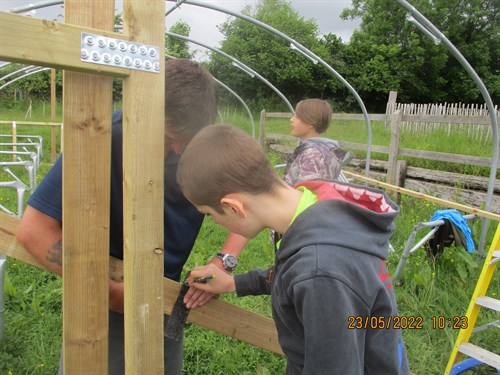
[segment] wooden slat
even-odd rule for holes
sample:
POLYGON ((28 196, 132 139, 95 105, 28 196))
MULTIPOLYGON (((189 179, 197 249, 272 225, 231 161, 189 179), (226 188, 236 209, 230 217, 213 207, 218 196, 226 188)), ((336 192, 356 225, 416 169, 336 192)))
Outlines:
MULTIPOLYGON (((160 73, 133 71, 129 77, 123 81, 123 134, 124 238, 125 314, 125 338, 126 374, 163 374, 163 293, 162 288, 164 235, 163 231, 164 125, 164 61, 161 61, 160 73)), ((164 56, 164 39, 165 29, 163 1, 124 0, 124 29, 133 41, 158 46, 160 50, 160 56, 164 56)))
MULTIPOLYGON (((416 150, 405 148, 398 148, 398 157, 405 156, 431 160, 441 161, 455 163, 475 165, 479 166, 490 167, 492 163, 492 158, 488 158, 455 154, 421 150, 416 150)), ((367 145, 363 144, 340 141, 341 146, 346 149, 363 150, 367 150, 367 145)), ((372 152, 378 152, 388 154, 389 152, 389 148, 385 146, 372 145, 372 152)), ((500 168, 500 159, 496 165, 500 168)))
MULTIPOLYGON (((402 121, 407 122, 421 122, 432 123, 455 124, 468 124, 487 125, 491 125, 491 120, 489 116, 456 116, 444 115, 402 114, 402 121)), ((365 116, 362 114, 333 113, 332 118, 333 121, 339 120, 356 121, 365 121, 365 116)), ((391 115, 383 114, 368 114, 369 121, 389 121, 391 115)), ((276 113, 272 112, 266 112, 266 118, 291 118, 292 114, 287 112, 283 113, 279 112, 276 113)))
MULTIPOLYGON (((487 191, 489 180, 487 177, 467 175, 439 170, 432 170, 423 168, 407 166, 405 179, 414 179, 427 181, 430 183, 435 183, 448 185, 454 188, 459 187, 466 189, 476 190, 472 193, 481 193, 480 190, 487 191)), ((371 170, 387 171, 387 162, 382 160, 371 160, 370 167, 371 170)), ((349 167, 354 167, 358 169, 364 169, 366 160, 353 158, 348 164, 349 167)), ((494 186, 494 193, 500 193, 500 180, 496 180, 494 186)), ((481 196, 478 200, 482 200, 481 196)))
MULTIPOLYGON (((278 342, 276 329, 273 320, 218 299, 213 299, 206 305, 191 311, 188 317, 189 322, 247 343, 279 354, 283 354, 278 342)), ((44 267, 26 251, 15 239, 15 234, 19 219, 0 212, 0 253, 40 268, 44 267)), ((180 289, 180 284, 169 279, 163 278, 164 314, 170 314, 180 289)), ((110 258, 110 277, 117 282, 123 282, 122 260, 110 258)))
MULTIPOLYGON (((340 120, 354 121, 352 120, 361 121, 365 121, 365 118, 363 114, 347 114, 335 113, 331 116, 333 121, 340 120)), ((386 114, 368 114, 368 117, 370 121, 387 121, 390 119, 388 119, 386 114)))
MULTIPOLYGON (((350 150, 354 149, 355 150, 367 150, 367 144, 361 144, 343 141, 338 140, 342 148, 350 150)), ((371 151, 374 152, 378 152, 388 154, 389 152, 389 147, 385 146, 373 145, 371 147, 371 151)))
MULTIPOLYGON (((0 12, 0 33, 1 37, 0 50, 0 60, 57 68, 90 73, 110 75, 118 77, 125 77, 130 74, 130 70, 111 66, 99 65, 80 61, 81 39, 81 32, 89 33, 119 39, 125 39, 126 35, 89 27, 81 27, 40 19, 3 12, 0 12)), ((110 0, 99 2, 103 4, 110 0)), ((95 13, 99 13, 98 8, 95 13)))
POLYGON ((396 175, 397 171, 397 157, 400 141, 400 133, 399 124, 401 120, 402 112, 398 110, 392 116, 391 114, 390 129, 391 133, 389 149, 388 165, 387 176, 387 182, 395 185, 397 177, 396 175))
POLYGON ((266 112, 266 118, 290 118, 294 115, 292 113, 288 112, 266 112))
POLYGON ((8 256, 37 267, 42 268, 44 267, 28 252, 16 240, 15 235, 19 221, 16 217, 11 216, 4 213, 0 212, 0 252, 8 256))
MULTIPOLYGON (((51 109, 50 114, 51 122, 55 122, 56 120, 56 70, 51 68, 51 109)), ((56 145, 56 129, 53 125, 51 128, 51 161, 54 162, 56 158, 57 154, 56 145)))
POLYGON ((404 114, 401 121, 410 122, 439 123, 450 124, 472 124, 487 125, 491 125, 491 120, 489 116, 462 116, 440 115, 431 115, 413 114, 415 115, 404 114))
MULTIPOLYGON (((462 189, 455 187, 418 180, 406 177, 404 187, 412 191, 433 194, 431 195, 446 201, 459 201, 468 206, 475 207, 481 207, 487 199, 487 193, 484 191, 478 191, 462 189)), ((495 213, 500 212, 500 195, 493 195, 491 201, 490 212, 495 213)))
MULTIPOLYGON (((332 113, 332 121, 338 120, 359 121, 365 121, 365 118, 363 114, 354 114, 336 113, 332 113)), ((294 115, 289 112, 266 112, 266 118, 290 118, 294 115)), ((386 114, 368 114, 368 118, 372 121, 384 121, 388 120, 386 114)))
POLYGON ((500 215, 495 213, 478 209, 454 202, 438 198, 394 185, 393 185, 344 170, 345 175, 356 180, 366 182, 374 186, 377 186, 387 190, 415 197, 441 205, 445 207, 454 208, 461 211, 474 214, 478 216, 497 221, 500 221, 500 215))
MULTIPOLYGON (((65 129, 64 142, 63 182, 63 349, 65 374, 107 374, 108 368, 109 233, 111 120, 112 102, 112 78, 76 72, 64 71, 63 109, 65 129)), ((65 22, 110 30, 114 28, 114 1, 91 0, 83 2, 78 0, 66 0, 65 5, 65 22)), ((73 39, 65 42, 65 46, 78 42, 73 39)))
MULTIPOLYGON (((27 125, 46 126, 61 126, 62 124, 63 123, 55 122, 43 122, 25 121, 16 121, 15 120, 16 125, 27 125)), ((0 124, 11 124, 15 121, 9 121, 2 120, 1 122, 0 120, 0 124)))
MULTIPOLYGON (((412 178, 434 181, 455 186, 461 186, 468 189, 482 190, 486 191, 488 187, 489 179, 485 177, 470 175, 466 175, 458 173, 443 171, 434 171, 423 168, 413 167, 407 167, 407 177, 412 178)), ((494 193, 500 193, 500 180, 496 180, 494 186, 494 193)))
MULTIPOLYGON (((446 153, 430 151, 426 151, 416 150, 404 148, 399 148, 399 156, 405 156, 425 159, 455 163, 475 165, 480 166, 487 167, 491 167, 492 163, 492 158, 487 158, 455 154, 446 153)), ((497 164, 497 167, 500 167, 500 159, 497 164)))

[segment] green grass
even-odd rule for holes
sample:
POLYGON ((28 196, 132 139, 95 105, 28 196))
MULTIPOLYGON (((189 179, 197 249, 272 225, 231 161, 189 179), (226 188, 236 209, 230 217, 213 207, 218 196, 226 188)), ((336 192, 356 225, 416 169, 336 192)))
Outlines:
MULTIPOLYGON (((449 358, 458 331, 451 328, 436 329, 432 328, 432 319, 439 316, 450 317, 464 315, 482 267, 483 258, 469 254, 462 248, 451 247, 446 249, 443 255, 435 259, 429 258, 423 247, 410 257, 402 273, 403 284, 395 287, 400 316, 423 316, 423 329, 408 329, 403 331, 412 372, 418 375, 442 374, 449 358)), ((4 340, 0 345, 0 375, 37 374, 57 374, 61 342, 61 304, 62 292, 61 279, 47 272, 22 263, 13 259, 8 259, 5 286, 5 327, 4 340)), ((193 325, 186 328, 184 370, 185 374, 282 374, 285 368, 285 359, 280 356, 193 325)), ((388 256, 389 270, 394 273, 402 251, 415 223, 429 220, 435 210, 443 208, 434 204, 403 196, 401 203, 401 212, 396 222, 396 231, 391 241, 396 251, 388 256)), ((204 264, 217 252, 227 233, 225 229, 216 225, 207 217, 184 272, 194 266, 204 264)), ((263 231, 259 236, 250 241, 240 258, 238 273, 257 267, 265 267, 273 263, 273 252, 267 231, 263 231)), ((266 296, 237 298, 231 294, 221 298, 263 315, 270 316, 270 298, 266 296)), ((343 133, 338 138, 360 143, 366 131, 364 124, 349 124, 343 128, 340 124, 332 127, 330 137, 343 133)), ((471 341, 487 348, 498 350, 498 337, 493 329, 473 335, 471 341)), ((249 118, 242 114, 228 111, 223 113, 224 122, 236 124, 250 132, 249 118)), ((0 193, 0 203, 14 209, 15 199, 2 189, 0 193)), ((40 178, 51 167, 50 152, 45 147, 40 178)), ((499 298, 500 285, 498 273, 489 288, 491 297, 499 298)), ((26 128, 19 127, 18 132, 40 132, 47 138, 49 129, 40 127, 26 128)), ((481 312, 478 325, 498 319, 498 315, 481 312)), ((385 131, 377 127, 374 131, 374 144, 383 144, 385 131)), ((478 241, 481 221, 475 221, 470 223, 474 239, 478 241)), ((491 223, 487 238, 488 247, 492 240, 497 223, 491 223)), ((475 369, 474 374, 493 374, 489 368, 475 369)), ((270 154, 273 163, 277 164, 283 161, 279 154, 270 154)), ((284 129, 283 133, 288 132, 287 122, 277 125, 284 129)), ((17 120, 24 118, 24 110, 19 112, 17 120)), ((2 110, 1 119, 15 114, 6 114, 2 110)), ((459 145, 460 153, 465 153, 466 149, 459 145)), ((36 121, 47 121, 40 116, 36 121)), ((0 133, 7 131, 0 126, 0 133)))
MULTIPOLYGON (((432 132, 425 132, 415 133, 404 128, 400 130, 400 148, 440 152, 463 155, 492 158, 493 143, 490 136, 488 140, 479 142, 468 136, 467 130, 458 127, 449 136, 447 128, 439 128, 432 132)), ((346 142, 367 144, 368 134, 366 125, 363 121, 335 120, 325 133, 326 137, 346 142)), ((410 166, 432 169, 443 170, 452 172, 483 176, 489 176, 491 169, 477 166, 443 162, 432 160, 404 157, 400 158, 408 161, 410 166)), ((385 127, 384 121, 371 121, 372 145, 388 146, 390 142, 390 129, 385 127)), ((268 118, 266 122, 266 133, 289 134, 290 130, 290 119, 268 118)), ((388 154, 372 152, 371 160, 388 160, 388 154)), ((358 150, 352 150, 357 157, 365 157, 366 152, 358 150)), ((497 178, 500 178, 500 173, 497 171, 497 178)))

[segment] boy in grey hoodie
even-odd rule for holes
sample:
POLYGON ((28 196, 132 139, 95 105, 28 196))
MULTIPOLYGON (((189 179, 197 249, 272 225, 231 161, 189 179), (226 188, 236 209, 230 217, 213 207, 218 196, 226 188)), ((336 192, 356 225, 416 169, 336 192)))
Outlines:
POLYGON ((394 230, 394 220, 400 210, 382 191, 359 186, 328 181, 311 180, 291 188, 278 177, 259 144, 243 131, 228 125, 212 125, 199 132, 187 147, 180 160, 177 177, 184 194, 200 212, 213 216, 214 221, 236 233, 251 239, 266 227, 284 235, 276 245, 275 265, 267 270, 253 270, 248 273, 232 276, 213 265, 193 268, 187 281, 194 287, 217 294, 235 292, 240 296, 271 293, 273 313, 281 346, 288 359, 286 374, 409 374, 405 350, 400 331, 397 327, 398 315, 394 293, 385 263, 390 237, 394 230), (194 279, 214 274, 216 278, 205 283, 195 283, 194 279))

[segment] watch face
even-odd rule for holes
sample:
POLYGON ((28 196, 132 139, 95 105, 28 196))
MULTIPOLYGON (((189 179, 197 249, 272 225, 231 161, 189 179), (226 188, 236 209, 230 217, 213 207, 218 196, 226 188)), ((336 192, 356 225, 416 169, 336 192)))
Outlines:
POLYGON ((225 268, 232 269, 233 269, 236 267, 237 261, 235 257, 231 255, 226 255, 224 258, 224 264, 225 268))

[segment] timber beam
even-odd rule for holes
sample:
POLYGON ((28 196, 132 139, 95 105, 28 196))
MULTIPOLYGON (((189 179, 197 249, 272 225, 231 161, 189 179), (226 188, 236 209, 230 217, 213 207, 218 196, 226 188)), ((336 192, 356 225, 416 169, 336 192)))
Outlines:
MULTIPOLYGON (((273 320, 227 302, 217 299, 212 299, 208 304, 192 310, 187 318, 188 322, 263 349, 284 355, 278 342, 276 328, 273 320)), ((0 212, 0 243, 2 243, 1 252, 10 257, 37 267, 42 268, 44 267, 15 240, 15 233, 20 219, 0 212)), ((170 314, 180 289, 181 284, 164 277, 163 282, 164 306, 164 314, 170 314)), ((110 276, 114 281, 123 282, 122 261, 111 256, 110 261, 110 276)))
POLYGON ((104 65, 99 65, 86 62, 80 60, 81 52, 81 32, 127 41, 128 35, 86 27, 78 26, 13 14, 5 12, 0 12, 0 34, 1 38, 0 49, 0 60, 48 67, 124 78, 130 75, 130 69, 104 65), (32 37, 37 34, 37 38, 32 37))

